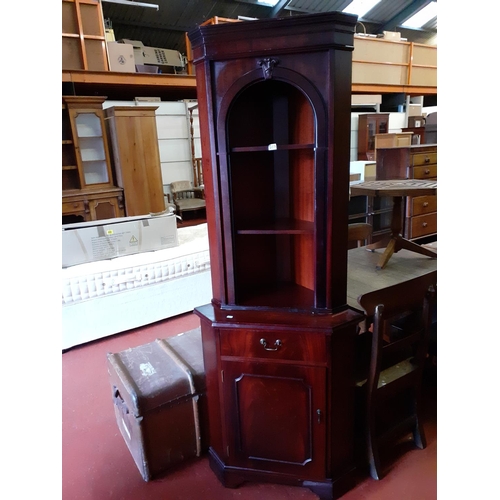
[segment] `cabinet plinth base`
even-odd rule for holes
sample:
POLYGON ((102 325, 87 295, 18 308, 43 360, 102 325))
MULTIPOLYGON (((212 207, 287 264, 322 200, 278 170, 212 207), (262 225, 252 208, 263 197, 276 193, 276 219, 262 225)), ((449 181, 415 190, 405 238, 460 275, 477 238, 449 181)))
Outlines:
POLYGON ((211 447, 209 450, 209 464, 212 470, 224 487, 229 488, 237 488, 246 482, 269 483, 280 484, 308 488, 318 496, 320 500, 334 500, 340 497, 355 486, 356 482, 356 468, 352 469, 335 481, 326 479, 321 481, 302 480, 296 477, 290 475, 275 473, 263 470, 252 470, 229 466, 225 464, 211 447))

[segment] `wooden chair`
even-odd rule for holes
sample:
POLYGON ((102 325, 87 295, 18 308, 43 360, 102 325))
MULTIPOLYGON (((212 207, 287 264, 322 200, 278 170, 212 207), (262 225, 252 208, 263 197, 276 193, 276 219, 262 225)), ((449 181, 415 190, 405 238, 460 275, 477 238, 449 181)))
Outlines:
POLYGON ((390 287, 362 295, 358 299, 368 318, 373 320, 370 359, 368 371, 356 384, 364 399, 365 417, 366 447, 372 479, 380 479, 383 475, 380 458, 380 449, 387 450, 390 445, 411 432, 416 446, 422 449, 427 445, 420 413, 421 399, 421 386, 431 323, 431 306, 436 297, 436 287, 437 271, 433 273, 390 287))
POLYGON ((190 181, 175 181, 170 184, 170 188, 173 196, 173 201, 175 205, 177 214, 182 220, 183 212, 189 211, 204 210, 206 206, 204 195, 204 188, 193 187, 190 181))
POLYGON ((371 237, 373 229, 371 225, 367 223, 353 223, 348 225, 348 241, 352 242, 356 241, 358 247, 365 246, 371 242, 371 237))
POLYGON ((168 185, 163 185, 163 187, 164 197, 166 210, 170 213, 175 213, 176 209, 176 205, 171 202, 171 197, 170 193, 166 192, 168 191, 168 185))

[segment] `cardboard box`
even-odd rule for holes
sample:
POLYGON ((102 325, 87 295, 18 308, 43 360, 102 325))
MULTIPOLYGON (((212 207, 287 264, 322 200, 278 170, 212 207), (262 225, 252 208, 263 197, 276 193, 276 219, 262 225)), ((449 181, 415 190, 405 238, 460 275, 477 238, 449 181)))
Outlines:
POLYGON ((399 32, 387 31, 383 31, 383 38, 387 40, 398 41, 402 40, 401 39, 401 33, 399 32))
POLYGON ((136 73, 135 65, 134 50, 132 45, 118 42, 107 42, 109 59, 110 71, 136 73))
POLYGON ((177 246, 178 241, 176 217, 172 213, 158 216, 146 216, 127 217, 62 225, 62 266, 67 267, 83 263, 107 259, 149 251, 159 250, 177 246))
POLYGON ((413 104, 408 104, 408 116, 421 116, 422 114, 422 104, 415 104, 411 103, 413 104))

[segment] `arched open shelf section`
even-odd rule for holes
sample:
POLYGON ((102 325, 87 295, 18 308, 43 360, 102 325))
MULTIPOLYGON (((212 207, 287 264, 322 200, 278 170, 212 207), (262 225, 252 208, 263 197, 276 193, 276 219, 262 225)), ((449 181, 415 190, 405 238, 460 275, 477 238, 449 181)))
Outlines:
POLYGON ((257 69, 239 78, 223 97, 218 122, 219 138, 224 137, 219 143, 219 165, 221 172, 228 180, 223 212, 229 215, 226 220, 227 231, 233 234, 232 241, 226 245, 226 254, 234 263, 234 305, 275 306, 273 295, 277 297, 299 297, 302 307, 311 308, 315 305, 316 268, 314 258, 304 259, 304 255, 313 256, 316 251, 315 241, 324 229, 318 226, 317 208, 322 206, 314 201, 325 198, 322 170, 323 153, 327 143, 325 105, 316 88, 304 76, 286 68, 274 67, 272 77, 264 78, 262 69, 257 69), (258 253, 259 265, 255 268, 249 263, 258 253), (255 303, 253 296, 260 298, 255 303), (268 292, 275 289, 276 294, 268 292))

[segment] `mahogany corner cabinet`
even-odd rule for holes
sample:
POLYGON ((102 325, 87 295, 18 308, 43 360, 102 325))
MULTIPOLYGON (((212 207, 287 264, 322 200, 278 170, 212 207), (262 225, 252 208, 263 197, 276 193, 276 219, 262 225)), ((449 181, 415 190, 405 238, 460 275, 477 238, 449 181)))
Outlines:
POLYGON ((202 26, 189 33, 196 71, 213 291, 212 303, 195 308, 201 324, 209 410, 209 461, 214 472, 226 487, 236 487, 246 481, 273 482, 308 487, 323 499, 338 498, 350 485, 355 471, 354 440, 354 347, 357 325, 363 318, 346 304, 351 70, 355 16, 337 12, 202 26))

